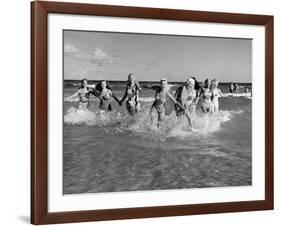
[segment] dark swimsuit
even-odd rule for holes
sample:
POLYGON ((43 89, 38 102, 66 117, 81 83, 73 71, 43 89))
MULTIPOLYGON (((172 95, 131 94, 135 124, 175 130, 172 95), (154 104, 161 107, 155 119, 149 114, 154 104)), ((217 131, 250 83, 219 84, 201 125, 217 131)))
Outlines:
MULTIPOLYGON (((112 99, 111 98, 110 94, 107 93, 102 96, 100 96, 100 107, 99 105, 100 110, 106 111, 110 111, 112 110, 111 105, 110 103, 112 99), (105 96, 108 95, 108 97, 105 96)), ((107 91, 106 89, 106 92, 110 92, 109 88, 107 91)))
POLYGON ((155 88, 156 92, 155 97, 155 101, 153 102, 152 107, 154 107, 156 110, 158 114, 162 114, 165 113, 166 106, 165 108, 166 98, 167 92, 169 92, 169 88, 167 88, 168 90, 164 92, 165 91, 160 88, 161 87, 157 87, 155 88))
POLYGON ((135 83, 132 87, 128 85, 127 88, 126 93, 127 91, 127 96, 126 107, 129 113, 135 113, 139 111, 140 109, 138 97, 138 93, 139 89, 137 85, 135 83))

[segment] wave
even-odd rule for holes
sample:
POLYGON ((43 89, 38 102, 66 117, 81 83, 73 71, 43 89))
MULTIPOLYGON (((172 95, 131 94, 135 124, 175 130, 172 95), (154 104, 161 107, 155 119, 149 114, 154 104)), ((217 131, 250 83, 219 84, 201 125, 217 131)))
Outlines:
POLYGON ((98 126, 102 126, 111 125, 117 123, 121 120, 122 116, 121 113, 111 112, 113 113, 108 113, 100 111, 96 112, 93 112, 89 110, 85 109, 79 109, 74 107, 70 107, 72 108, 69 108, 64 116, 64 121, 66 124, 73 125, 77 125, 98 126))
POLYGON ((252 97, 252 93, 250 92, 246 93, 224 93, 224 96, 231 97, 245 97, 251 99, 252 97))
POLYGON ((175 115, 175 112, 168 116, 160 123, 159 128, 157 125, 157 116, 153 115, 150 117, 148 108, 140 112, 135 116, 133 117, 126 114, 114 111, 109 113, 103 112, 94 112, 87 110, 79 109, 71 107, 64 116, 64 123, 70 125, 78 125, 97 126, 102 128, 110 126, 110 130, 106 130, 110 133, 123 133, 128 132, 131 134, 139 135, 150 139, 163 140, 173 137, 181 139, 192 138, 198 136, 205 136, 214 132, 219 131, 224 123, 232 119, 237 114, 243 113, 243 111, 221 111, 211 115, 198 114, 198 115, 192 117, 193 128, 190 127, 187 118, 183 116, 179 118, 175 115))

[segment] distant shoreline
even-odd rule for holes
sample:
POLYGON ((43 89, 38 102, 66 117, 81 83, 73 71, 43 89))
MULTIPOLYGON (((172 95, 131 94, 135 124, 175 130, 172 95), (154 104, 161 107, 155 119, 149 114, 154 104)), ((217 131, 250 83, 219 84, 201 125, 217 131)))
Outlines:
MULTIPOLYGON (((80 83, 81 80, 79 79, 67 79, 63 81, 66 83, 80 83)), ((105 80, 109 83, 122 83, 126 82, 126 80, 105 80)), ((179 84, 183 84, 186 82, 184 81, 169 81, 168 80, 169 84, 175 85, 179 84)), ((252 82, 245 82, 231 81, 234 83, 238 83, 238 85, 252 85, 252 82)), ((144 81, 138 80, 140 84, 141 83, 159 83, 159 81, 144 81)), ((88 82, 91 83, 96 83, 102 81, 100 80, 94 80, 88 79, 88 82)), ((222 85, 226 85, 232 83, 230 82, 218 82, 222 85)), ((201 84, 204 83, 201 81, 197 81, 201 84)))

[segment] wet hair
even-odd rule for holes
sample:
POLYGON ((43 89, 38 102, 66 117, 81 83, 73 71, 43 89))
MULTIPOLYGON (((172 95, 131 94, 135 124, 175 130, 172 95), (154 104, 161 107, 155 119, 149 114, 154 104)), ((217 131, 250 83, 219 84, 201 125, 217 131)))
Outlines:
POLYGON ((215 78, 211 80, 211 83, 215 83, 216 88, 218 86, 218 82, 215 78))
POLYGON ((199 83, 195 77, 191 77, 195 82, 194 88, 195 90, 199 90, 201 88, 199 83))
POLYGON ((135 74, 131 73, 129 73, 128 76, 127 80, 129 80, 129 77, 135 74))
MULTIPOLYGON (((128 75, 126 84, 129 85, 130 85, 131 81, 129 81, 130 76, 134 75, 135 74, 132 73, 128 74, 128 75)), ((136 78, 135 81, 136 83, 136 78)))
POLYGON ((96 84, 95 90, 99 91, 100 93, 102 90, 101 82, 102 83, 104 81, 106 82, 106 88, 110 90, 112 90, 110 86, 106 81, 107 80, 101 80, 101 81, 96 84))
POLYGON ((83 88, 83 82, 85 81, 89 81, 85 78, 84 77, 81 81, 80 88, 83 88))
POLYGON ((207 78, 204 82, 204 88, 207 88, 208 86, 208 84, 210 80, 207 78))

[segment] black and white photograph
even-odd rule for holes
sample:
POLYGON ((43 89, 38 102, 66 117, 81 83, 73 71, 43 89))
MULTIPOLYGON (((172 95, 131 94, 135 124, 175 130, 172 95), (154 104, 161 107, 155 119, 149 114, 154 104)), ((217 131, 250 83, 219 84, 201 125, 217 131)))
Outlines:
POLYGON ((63 64, 63 181, 63 194, 73 194, 181 189, 192 189, 221 187, 252 186, 252 39, 154 34, 109 32, 78 30, 63 30, 63 48, 62 52, 63 64))

